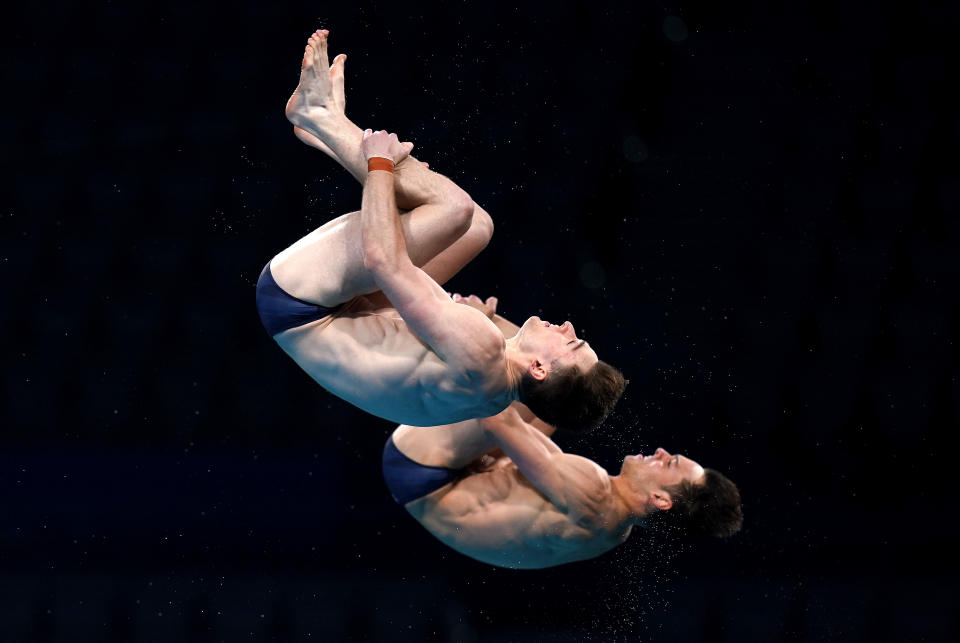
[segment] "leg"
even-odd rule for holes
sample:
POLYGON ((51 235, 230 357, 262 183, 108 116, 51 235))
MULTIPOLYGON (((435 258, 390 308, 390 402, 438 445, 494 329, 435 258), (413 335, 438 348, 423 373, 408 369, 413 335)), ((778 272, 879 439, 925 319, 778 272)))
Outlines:
MULTIPOLYGON (((494 225, 491 216, 474 202, 469 230, 452 244, 424 264, 414 263, 420 267, 439 284, 444 284, 481 252, 486 247, 493 235, 494 225)), ((348 163, 343 162, 325 143, 305 130, 295 126, 294 133, 304 143, 322 151, 335 160, 363 183, 366 173, 358 177, 348 163)), ((397 174, 398 201, 400 197, 399 189, 400 183, 408 177, 410 173, 419 171, 413 164, 418 163, 428 170, 428 166, 408 156, 401 164, 397 174)), ((354 126, 358 132, 362 133, 358 126, 354 126)), ((334 67, 338 64, 335 60, 334 67)))
POLYGON ((487 435, 477 420, 468 420, 454 424, 431 427, 414 427, 401 425, 393 433, 394 442, 400 452, 416 462, 423 465, 453 469, 460 469, 496 448, 496 444, 487 435))
MULTIPOLYGON (((474 202, 469 230, 452 244, 422 265, 413 260, 439 284, 444 284, 481 252, 486 247, 493 235, 494 225, 491 216, 474 202)), ((365 170, 360 176, 354 173, 354 169, 338 157, 331 148, 314 135, 301 128, 294 126, 294 133, 302 142, 323 152, 335 160, 357 178, 362 184, 366 176, 365 170)), ((398 201, 400 197, 399 188, 402 181, 407 180, 411 173, 417 173, 421 170, 414 164, 418 164, 429 173, 428 165, 408 156, 400 165, 397 173, 398 201)), ((358 135, 362 135, 362 129, 351 123, 358 135)), ((331 70, 337 69, 339 56, 331 70)), ((339 73, 342 82, 342 68, 339 73)))
MULTIPOLYGON (((288 118, 295 126, 295 134, 304 142, 323 151, 336 160, 362 184, 366 178, 366 166, 360 148, 362 130, 345 116, 344 74, 346 55, 342 54, 335 58, 333 65, 327 67, 327 33, 318 30, 309 39, 301 70, 301 82, 288 102, 285 111, 288 118)), ((396 179, 397 205, 402 210, 409 210, 425 204, 448 200, 449 195, 462 192, 452 181, 434 172, 411 156, 397 167, 396 179)))
MULTIPOLYGON (((411 260, 440 283, 446 281, 482 250, 492 234, 492 222, 484 211, 475 207, 467 194, 446 178, 429 170, 415 159, 408 159, 397 168, 398 203, 413 209, 401 218, 411 260)), ((330 222, 302 239, 276 257, 271 265, 274 277, 282 288, 296 297, 331 307, 358 295, 377 291, 373 281, 363 267, 359 241, 359 213, 351 213, 330 222)), ((362 182, 366 175, 360 147, 362 131, 343 114, 343 56, 338 57, 331 69, 326 67, 326 33, 319 32, 310 37, 301 73, 301 82, 287 106, 287 117, 298 126, 298 137, 330 154, 362 182)))
MULTIPOLYGON (((464 468, 482 456, 487 455, 496 460, 505 455, 495 442, 480 425, 479 421, 474 419, 453 424, 431 427, 416 427, 401 425, 393 433, 394 443, 402 453, 419 464, 454 469, 464 468)), ((521 403, 515 401, 512 405, 530 425, 537 429, 548 438, 554 433, 555 428, 540 420, 521 403)))
MULTIPOLYGON (((288 293, 300 299, 327 307, 332 307, 358 296, 379 292, 372 277, 364 267, 361 246, 360 212, 353 212, 333 220, 307 235, 277 255, 271 263, 271 271, 279 286, 288 293)), ((465 235, 450 234, 441 215, 435 213, 419 212, 415 210, 400 217, 411 262, 423 269, 440 284, 444 283, 481 251, 489 239, 490 232, 478 225, 471 227, 465 235)))

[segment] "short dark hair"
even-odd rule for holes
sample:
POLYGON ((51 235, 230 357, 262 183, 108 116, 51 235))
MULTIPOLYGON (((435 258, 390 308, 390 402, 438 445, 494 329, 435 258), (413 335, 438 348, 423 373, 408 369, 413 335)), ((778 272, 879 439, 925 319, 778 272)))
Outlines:
POLYGON ((620 371, 601 360, 586 372, 575 366, 552 369, 549 375, 543 380, 534 379, 529 372, 524 373, 519 386, 519 399, 526 405, 542 420, 560 430, 572 433, 587 433, 600 426, 612 410, 621 396, 627 383, 620 371))
POLYGON ((743 518, 740 494, 736 485, 727 477, 715 470, 706 468, 703 483, 695 483, 685 480, 666 489, 671 495, 674 503, 671 511, 665 513, 674 515, 682 523, 693 532, 718 537, 730 537, 742 528, 743 518))

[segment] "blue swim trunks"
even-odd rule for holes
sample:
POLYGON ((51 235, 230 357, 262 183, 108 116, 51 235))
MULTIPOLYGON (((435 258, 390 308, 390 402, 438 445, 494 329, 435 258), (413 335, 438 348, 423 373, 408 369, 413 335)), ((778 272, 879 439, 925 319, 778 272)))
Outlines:
POLYGON ((279 287, 274 279, 268 262, 261 273, 256 288, 256 303, 260 318, 268 333, 272 336, 289 329, 297 327, 329 315, 336 311, 340 307, 328 308, 302 300, 292 296, 279 287))
POLYGON ((383 477, 395 501, 401 505, 420 498, 440 488, 461 476, 461 471, 457 470, 423 465, 416 462, 404 455, 396 446, 391 435, 387 440, 383 452, 382 465, 383 477))

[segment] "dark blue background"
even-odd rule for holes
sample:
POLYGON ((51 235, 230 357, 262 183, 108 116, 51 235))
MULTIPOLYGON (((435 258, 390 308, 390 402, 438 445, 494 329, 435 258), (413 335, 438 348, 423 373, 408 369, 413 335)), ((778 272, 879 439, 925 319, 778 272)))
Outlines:
POLYGON ((442 3, 235 4, 27 3, 6 10, 3 50, 0 348, 4 364, 0 424, 0 639, 7 641, 583 641, 953 640, 958 636, 953 435, 960 415, 960 307, 957 300, 960 196, 957 7, 945 1, 918 6, 820 2, 748 7, 723 3, 442 3), (331 160, 297 142, 282 114, 308 33, 330 28, 333 53, 347 52, 347 114, 362 127, 387 128, 416 143, 418 156, 458 182, 493 215, 497 229, 489 249, 448 286, 458 292, 498 296, 508 318, 568 319, 632 381, 614 417, 598 434, 560 444, 613 470, 624 454, 665 446, 728 473, 742 488, 746 521, 742 534, 724 544, 641 533, 606 558, 543 571, 492 570, 442 547, 391 502, 379 476, 379 451, 391 427, 318 389, 264 334, 253 307, 255 278, 270 256, 326 219, 359 206, 360 187, 331 160))

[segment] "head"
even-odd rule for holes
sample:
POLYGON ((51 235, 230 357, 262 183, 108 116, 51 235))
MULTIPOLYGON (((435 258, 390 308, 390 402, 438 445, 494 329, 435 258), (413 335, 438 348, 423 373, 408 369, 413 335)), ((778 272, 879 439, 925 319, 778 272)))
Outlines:
POLYGON ((639 513, 668 512, 671 518, 695 532, 721 537, 729 537, 741 529, 743 519, 739 491, 734 483, 717 471, 703 467, 691 459, 679 454, 673 455, 659 447, 653 455, 645 456, 639 455, 626 457, 620 472, 643 507, 639 513))
POLYGON ((599 426, 609 414, 622 394, 627 382, 619 371, 599 359, 589 343, 578 338, 570 321, 558 326, 531 316, 524 324, 513 340, 524 368, 519 387, 519 399, 545 422, 572 433, 587 432, 599 426))

